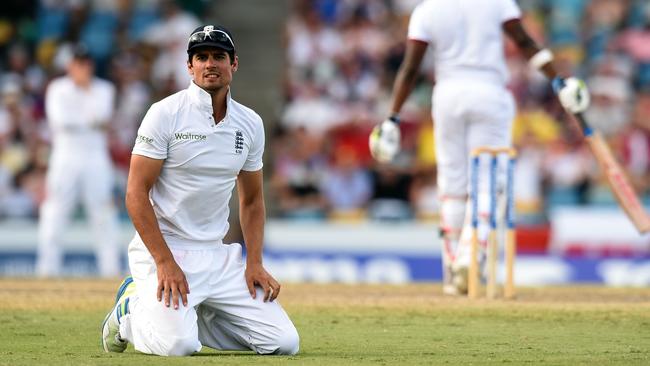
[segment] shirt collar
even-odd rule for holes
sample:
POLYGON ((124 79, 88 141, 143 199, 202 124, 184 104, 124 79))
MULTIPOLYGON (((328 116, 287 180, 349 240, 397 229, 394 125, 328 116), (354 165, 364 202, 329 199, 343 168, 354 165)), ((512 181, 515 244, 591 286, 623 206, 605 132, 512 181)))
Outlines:
MULTIPOLYGON (((209 112, 211 116, 213 113, 212 100, 210 94, 191 81, 189 86, 187 90, 190 96, 192 102, 196 104, 200 109, 209 112)), ((231 92, 229 87, 226 99, 226 115, 224 119, 229 115, 231 108, 231 92)))

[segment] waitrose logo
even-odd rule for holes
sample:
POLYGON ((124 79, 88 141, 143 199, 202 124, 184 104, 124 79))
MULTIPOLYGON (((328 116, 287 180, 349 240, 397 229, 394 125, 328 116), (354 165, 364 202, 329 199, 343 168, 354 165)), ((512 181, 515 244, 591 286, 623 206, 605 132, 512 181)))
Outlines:
POLYGON ((145 143, 152 144, 154 141, 154 139, 143 135, 137 135, 136 143, 145 143))
POLYGON ((175 133, 175 136, 176 140, 180 140, 187 141, 185 140, 196 141, 201 141, 206 140, 207 136, 206 135, 196 134, 189 132, 187 133, 175 133))

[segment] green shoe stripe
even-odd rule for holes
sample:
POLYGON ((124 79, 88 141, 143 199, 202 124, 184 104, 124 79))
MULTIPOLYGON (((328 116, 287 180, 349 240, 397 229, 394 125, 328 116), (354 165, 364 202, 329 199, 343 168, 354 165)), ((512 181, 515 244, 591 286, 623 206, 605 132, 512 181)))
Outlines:
POLYGON ((116 312, 118 323, 121 323, 121 317, 125 315, 130 313, 129 309, 129 305, 130 297, 127 297, 124 301, 117 306, 116 312))
POLYGON ((133 279, 132 276, 127 276, 123 281, 118 289, 115 300, 115 303, 117 303, 124 293, 126 291, 127 287, 133 283, 133 279))

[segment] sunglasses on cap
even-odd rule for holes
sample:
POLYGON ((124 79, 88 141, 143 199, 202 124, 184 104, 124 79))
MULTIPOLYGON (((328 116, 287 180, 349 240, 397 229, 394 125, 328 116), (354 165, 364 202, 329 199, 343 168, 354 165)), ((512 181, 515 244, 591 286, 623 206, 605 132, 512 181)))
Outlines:
POLYGON ((218 42, 229 43, 234 50, 234 43, 229 35, 225 32, 220 30, 213 29, 211 30, 202 30, 192 34, 189 38, 189 44, 201 43, 206 41, 209 37, 211 41, 218 42))

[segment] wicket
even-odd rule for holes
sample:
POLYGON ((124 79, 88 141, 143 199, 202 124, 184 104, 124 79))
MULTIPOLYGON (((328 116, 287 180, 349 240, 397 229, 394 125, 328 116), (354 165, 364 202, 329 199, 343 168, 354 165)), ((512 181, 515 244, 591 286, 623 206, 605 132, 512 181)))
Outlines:
POLYGON ((497 292, 497 259, 499 251, 499 246, 497 232, 497 180, 498 160, 499 156, 506 155, 508 159, 506 173, 506 183, 505 194, 506 198, 505 217, 506 230, 505 235, 505 267, 506 275, 504 287, 504 298, 511 299, 515 297, 514 280, 514 262, 516 254, 514 211, 514 170, 517 154, 515 148, 503 147, 480 147, 473 150, 471 156, 471 178, 470 186, 472 237, 470 253, 470 263, 468 276, 468 297, 474 299, 478 298, 480 285, 478 255, 479 244, 478 231, 479 221, 478 204, 479 196, 478 177, 480 173, 480 156, 485 155, 490 155, 489 194, 489 231, 487 241, 487 273, 486 296, 490 300, 496 298, 497 292))

